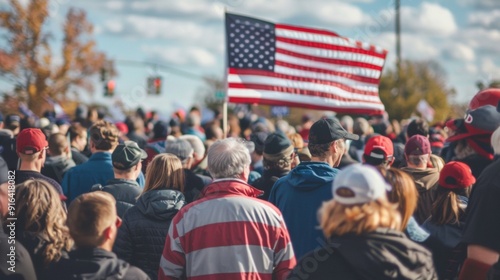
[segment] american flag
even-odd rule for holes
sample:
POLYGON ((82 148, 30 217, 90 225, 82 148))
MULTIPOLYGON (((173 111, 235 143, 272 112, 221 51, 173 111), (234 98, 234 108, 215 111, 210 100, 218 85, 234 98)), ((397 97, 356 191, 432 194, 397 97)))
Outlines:
POLYGON ((312 28, 273 23, 249 17, 226 13, 227 73, 227 89, 228 101, 234 103, 252 103, 306 108, 335 111, 339 113, 364 114, 379 114, 385 110, 378 94, 378 86, 387 51, 375 46, 340 36, 333 32, 312 28))

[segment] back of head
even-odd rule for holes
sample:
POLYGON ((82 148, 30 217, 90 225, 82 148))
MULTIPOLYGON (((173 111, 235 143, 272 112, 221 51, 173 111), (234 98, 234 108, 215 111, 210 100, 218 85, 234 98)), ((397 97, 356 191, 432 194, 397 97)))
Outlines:
POLYGON ((203 143, 199 137, 194 135, 183 135, 178 138, 181 139, 186 140, 191 146, 193 150, 196 154, 198 158, 196 159, 198 160, 202 159, 205 155, 206 149, 205 151, 205 147, 203 143))
POLYGON ((413 167, 424 168, 427 166, 427 162, 430 160, 429 157, 431 153, 431 147, 429 139, 426 137, 418 134, 409 138, 405 146, 404 152, 407 159, 408 165, 409 167, 413 167))
POLYGON ((116 202, 113 196, 106 192, 92 192, 78 196, 70 205, 68 212, 68 217, 67 222, 70 233, 77 247, 82 247, 93 248, 101 246, 105 241, 104 230, 116 222, 117 217, 116 208, 116 202))
POLYGON ((155 123, 153 127, 153 138, 156 139, 165 139, 170 133, 170 128, 168 123, 160 120, 155 123))
POLYGON ((69 251, 72 245, 72 241, 69 235, 68 229, 65 224, 66 220, 66 213, 61 203, 59 195, 55 190, 54 187, 44 180, 30 179, 16 186, 16 213, 17 221, 16 225, 17 229, 35 234, 42 234, 46 240, 46 246, 41 250, 44 263, 46 264, 59 259, 63 250, 69 251))
POLYGON ((201 119, 200 115, 194 112, 190 112, 187 116, 186 118, 186 122, 187 126, 192 127, 196 127, 200 125, 201 125, 201 119))
POLYGON ((390 188, 378 170, 371 166, 359 164, 352 164, 340 171, 334 181, 332 189, 333 195, 333 199, 328 202, 324 203, 320 210, 321 222, 321 226, 324 232, 325 236, 351 234, 359 235, 364 233, 371 232, 381 227, 385 228, 396 229, 400 229, 400 214, 396 211, 396 206, 390 203, 387 199, 386 193, 390 188))
POLYGON ((391 139, 387 137, 380 135, 376 135, 369 138, 366 143, 363 155, 363 159, 367 164, 375 166, 389 167, 392 163, 394 159, 394 146, 391 139))
POLYGON ((359 117, 354 120, 353 129, 353 133, 361 136, 364 135, 368 135, 370 132, 370 125, 366 119, 359 117))
POLYGON ((412 120, 408 125, 407 130, 407 134, 408 138, 418 134, 427 137, 429 134, 429 127, 428 123, 424 120, 420 118, 419 118, 412 120))
POLYGON ((18 135, 16 139, 16 151, 19 155, 22 161, 26 161, 31 162, 38 160, 44 160, 44 158, 40 156, 40 152, 42 152, 48 145, 45 135, 40 129, 34 128, 28 128, 22 130, 18 135))
POLYGON ((69 145, 67 138, 62 134, 58 133, 55 133, 50 136, 48 141, 49 147, 50 155, 55 156, 57 156, 61 155, 65 152, 69 145))
POLYGON ((105 151, 113 150, 118 144, 119 132, 115 125, 106 121, 98 121, 90 127, 89 132, 90 138, 95 148, 95 149, 105 151))
POLYGON ((229 178, 239 178, 242 173, 244 172, 245 168, 249 166, 251 162, 250 154, 248 149, 242 141, 234 138, 228 138, 226 139, 216 141, 209 149, 207 154, 208 170, 214 179, 229 178))
POLYGON ((167 153, 172 154, 176 156, 184 163, 189 159, 193 157, 194 150, 193 149, 189 142, 183 139, 170 137, 165 141, 165 153, 167 153))
POLYGON ((291 156, 294 151, 294 148, 288 137, 283 134, 279 132, 275 132, 270 134, 266 139, 264 145, 264 166, 266 169, 283 170, 289 170, 291 166, 291 156))
POLYGON ((75 140, 78 137, 85 137, 87 130, 87 129, 80 124, 78 123, 73 123, 68 130, 67 134, 68 133, 70 140, 71 141, 75 140))
POLYGON ((171 189, 178 190, 182 192, 184 191, 185 179, 182 164, 179 158, 175 155, 166 153, 156 155, 153 159, 148 165, 146 171, 146 180, 144 189, 143 194, 151 190, 162 189, 171 189))

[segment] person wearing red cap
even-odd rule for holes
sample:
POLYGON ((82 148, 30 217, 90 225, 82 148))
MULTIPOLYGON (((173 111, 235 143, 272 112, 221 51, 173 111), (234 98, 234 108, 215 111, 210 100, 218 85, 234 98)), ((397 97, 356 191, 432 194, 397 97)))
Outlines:
POLYGON ((387 137, 381 135, 377 135, 369 138, 365 145, 363 156, 363 163, 371 165, 380 168, 385 169, 389 169, 394 161, 394 149, 392 141, 387 137))
POLYGON ((44 180, 54 187, 59 194, 62 200, 65 202, 66 198, 63 193, 61 185, 54 180, 40 173, 46 159, 46 155, 48 147, 48 143, 44 134, 40 129, 34 128, 28 128, 21 131, 18 135, 16 141, 16 151, 19 157, 20 163, 18 168, 15 173, 15 178, 16 184, 20 184, 30 179, 39 179, 44 180))
POLYGON ((444 166, 440 173, 436 200, 433 205, 430 218, 425 221, 422 227, 427 230, 430 234, 437 242, 433 242, 433 253, 434 263, 440 279, 455 279, 458 274, 460 264, 465 260, 466 254, 466 246, 462 241, 462 234, 465 223, 465 211, 468 203, 468 199, 472 185, 476 182, 471 170, 467 165, 461 162, 451 161, 444 166))
POLYGON ((409 138, 405 146, 404 152, 407 163, 408 166, 401 169, 411 175, 415 181, 416 186, 419 193, 418 205, 414 215, 415 218, 419 224, 423 223, 431 214, 431 209, 436 196, 436 190, 439 177, 439 173, 437 169, 427 167, 430 160, 431 150, 431 146, 428 138, 421 135, 415 135, 409 138))

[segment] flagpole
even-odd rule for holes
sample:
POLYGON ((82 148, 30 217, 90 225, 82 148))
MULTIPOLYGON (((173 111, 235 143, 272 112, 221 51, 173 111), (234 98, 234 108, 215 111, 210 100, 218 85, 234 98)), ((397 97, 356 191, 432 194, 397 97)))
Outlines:
POLYGON ((227 68, 228 64, 227 46, 226 27, 226 15, 227 9, 225 5, 224 6, 224 42, 225 50, 224 54, 225 56, 224 62, 225 60, 224 67, 224 73, 223 77, 224 81, 224 91, 225 97, 224 95, 223 110, 223 135, 224 133, 223 139, 227 138, 228 130, 228 98, 227 94, 228 90, 227 82, 228 74, 227 68))

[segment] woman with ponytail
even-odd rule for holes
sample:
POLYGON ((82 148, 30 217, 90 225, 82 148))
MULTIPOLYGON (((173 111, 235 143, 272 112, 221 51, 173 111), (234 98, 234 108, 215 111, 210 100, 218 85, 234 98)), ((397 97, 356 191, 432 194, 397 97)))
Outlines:
POLYGON ((468 202, 471 187, 476 181, 469 167, 464 163, 455 161, 451 161, 444 166, 440 173, 439 184, 437 191, 437 197, 433 205, 431 213, 431 217, 426 220, 422 226, 425 229, 438 241, 432 248, 434 261, 440 279, 455 279, 458 275, 460 264, 466 259, 466 245, 461 243, 463 230, 465 225, 465 212, 468 202))

